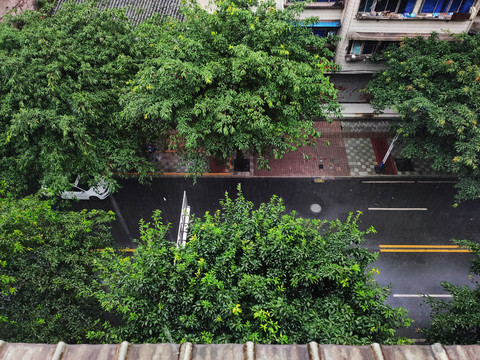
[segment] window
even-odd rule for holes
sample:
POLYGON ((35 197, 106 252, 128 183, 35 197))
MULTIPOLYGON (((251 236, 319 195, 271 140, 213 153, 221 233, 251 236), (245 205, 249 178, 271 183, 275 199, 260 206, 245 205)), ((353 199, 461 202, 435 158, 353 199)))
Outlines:
POLYGON ((397 43, 392 41, 358 41, 356 40, 351 42, 350 52, 349 53, 353 55, 370 55, 381 52, 383 50, 387 47, 392 44, 397 43))
POLYGON ((455 13, 453 12, 468 13, 470 8, 473 4, 473 0, 425 0, 421 12, 424 13, 455 13))
POLYGON ((337 29, 325 28, 313 28, 312 30, 314 34, 315 35, 321 37, 325 37, 337 35, 338 31, 337 29))
MULTIPOLYGON (((370 58, 375 54, 378 54, 389 46, 393 44, 398 44, 398 41, 365 41, 355 40, 350 42, 349 48, 349 52, 345 58, 347 62, 354 61, 363 61, 370 58)), ((377 60, 381 60, 379 57, 377 60)))
POLYGON ((342 26, 341 25, 339 20, 333 20, 329 21, 320 21, 312 24, 306 25, 307 27, 311 28, 314 35, 321 37, 326 37, 330 36, 335 35, 338 33, 338 29, 342 26))
MULTIPOLYGON (((340 0, 315 0, 315 2, 326 3, 336 3, 342 1, 340 0)), ((292 1, 310 1, 308 0, 289 0, 292 1)))
POLYGON ((412 12, 415 4, 416 0, 361 0, 358 12, 380 12, 403 13, 408 13, 412 12))
POLYGON ((330 28, 315 27, 312 27, 313 34, 320 37, 324 37, 333 36, 337 34, 339 30, 330 28))

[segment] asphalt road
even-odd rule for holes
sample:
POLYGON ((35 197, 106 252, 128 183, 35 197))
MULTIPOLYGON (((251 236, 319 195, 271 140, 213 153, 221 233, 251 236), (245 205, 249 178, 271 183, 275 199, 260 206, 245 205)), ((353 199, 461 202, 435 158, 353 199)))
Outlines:
POLYGON ((138 222, 141 218, 148 220, 155 209, 160 209, 165 222, 173 224, 168 236, 171 241, 176 241, 183 192, 185 189, 192 213, 200 217, 207 211, 214 211, 219 208, 218 200, 224 198, 225 192, 229 192, 231 197, 235 196, 237 184, 241 184, 245 197, 258 205, 275 194, 283 198, 288 212, 295 210, 299 216, 332 220, 337 218, 344 219, 349 212, 362 211, 361 224, 366 228, 373 224, 378 233, 369 235, 366 247, 380 253, 375 265, 381 273, 375 278, 383 285, 391 285, 391 295, 388 301, 390 305, 405 307, 414 321, 411 328, 400 333, 413 338, 422 338, 422 334, 414 330, 428 325, 430 309, 418 294, 429 294, 441 298, 447 294, 441 286, 441 280, 463 285, 472 284, 468 278, 471 254, 452 248, 451 238, 480 241, 480 201, 468 201, 455 208, 453 207, 455 191, 451 182, 435 180, 430 181, 412 179, 402 180, 398 178, 385 183, 372 179, 356 179, 334 180, 316 183, 312 179, 272 178, 200 178, 195 185, 191 179, 177 178, 158 178, 147 186, 140 185, 136 180, 121 180, 122 190, 101 202, 84 201, 73 205, 75 208, 98 208, 113 210, 117 213, 117 220, 113 227, 113 232, 118 244, 127 247, 135 247, 131 239, 138 238, 138 222), (311 204, 319 204, 322 210, 318 213, 311 210, 311 204))

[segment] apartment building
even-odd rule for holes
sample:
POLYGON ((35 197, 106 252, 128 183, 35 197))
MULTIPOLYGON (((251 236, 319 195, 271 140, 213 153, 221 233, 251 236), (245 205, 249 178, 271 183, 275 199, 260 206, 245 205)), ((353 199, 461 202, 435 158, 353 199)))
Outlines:
MULTIPOLYGON (((373 54, 382 50, 389 44, 400 41, 404 37, 427 36, 434 31, 440 33, 440 38, 448 39, 449 34, 445 32, 458 33, 466 32, 479 27, 475 20, 478 12, 480 0, 317 0, 317 2, 307 4, 303 17, 315 17, 319 19, 312 30, 319 36, 325 36, 329 34, 336 34, 342 37, 336 48, 335 62, 342 66, 341 74, 373 73, 382 67, 381 63, 374 63, 370 59, 373 54)), ((282 0, 277 0, 277 7, 282 8, 293 4, 282 0)))
MULTIPOLYGON (((341 39, 337 45, 334 61, 342 67, 341 74, 352 74, 373 73, 382 67, 382 63, 374 63, 370 59, 373 54, 382 50, 389 44, 401 41, 402 37, 428 36, 433 31, 440 33, 440 38, 448 39, 449 35, 445 31, 452 33, 460 33, 480 29, 480 18, 476 18, 480 5, 480 0, 318 0, 312 3, 307 3, 302 18, 313 17, 318 19, 312 30, 317 36, 326 36, 330 34, 339 35, 341 39)), ((128 15, 136 24, 155 13, 160 13, 175 17, 180 17, 178 10, 180 0, 103 0, 102 7, 126 7, 128 15)), ((293 0, 276 0, 277 8, 282 9, 293 4, 293 0)), ((209 8, 210 0, 197 0, 204 8, 209 8)), ((61 4, 67 0, 57 0, 57 9, 61 4)))
MULTIPOLYGON (((480 18, 477 14, 480 6, 480 0, 319 0, 307 3, 302 18, 314 17, 318 20, 311 29, 317 36, 339 35, 340 40, 337 44, 334 61, 341 66, 341 72, 330 76, 339 91, 338 97, 344 108, 342 112, 344 119, 352 118, 387 119, 397 116, 393 111, 388 110, 381 114, 374 114, 366 96, 359 91, 364 88, 373 73, 382 68, 382 62, 372 62, 370 57, 392 43, 400 42, 402 38, 420 36, 428 37, 432 31, 438 32, 443 39, 451 38, 449 33, 480 32, 480 18)), ((181 18, 178 9, 181 0, 103 0, 102 7, 126 7, 128 15, 136 25, 155 13, 181 18)), ((293 4, 292 0, 276 0, 277 8, 282 9, 293 4)), ((210 8, 211 0, 196 0, 206 8, 210 8)), ((60 5, 67 0, 57 0, 57 9, 60 5)))

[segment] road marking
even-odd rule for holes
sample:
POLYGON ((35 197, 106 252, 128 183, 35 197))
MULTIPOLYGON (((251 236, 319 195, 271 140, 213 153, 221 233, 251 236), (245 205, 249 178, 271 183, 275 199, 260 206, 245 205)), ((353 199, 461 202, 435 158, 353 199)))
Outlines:
POLYGON ((444 298, 450 298, 454 297, 450 294, 392 294, 393 297, 398 297, 415 298, 419 298, 427 296, 431 297, 444 298))
POLYGON ((469 250, 456 250, 438 249, 380 249, 380 252, 441 252, 460 253, 469 253, 473 251, 469 250))
POLYGON ((113 195, 111 195, 110 198, 111 202, 116 214, 118 219, 128 238, 131 240, 133 239, 129 231, 128 226, 123 216, 122 215, 121 211, 113 195))
MULTIPOLYGON (((135 250, 136 249, 128 248, 120 248, 116 249, 113 249, 113 251, 118 252, 134 252, 135 250)), ((100 249, 90 250, 90 252, 96 251, 99 252, 103 252, 106 250, 102 248, 100 249)))
POLYGON ((438 252, 461 253, 468 253, 472 252, 471 250, 462 248, 457 245, 379 245, 380 252, 438 252))
POLYGON ((373 211, 426 211, 429 209, 425 208, 368 208, 368 210, 373 211))
POLYGON ((441 183, 447 183, 445 184, 454 183, 452 184, 459 182, 457 181, 443 181, 440 180, 436 181, 416 181, 419 183, 424 184, 441 183))
POLYGON ((380 180, 376 181, 362 181, 362 183, 367 184, 381 184, 398 183, 415 183, 415 181, 411 181, 407 180, 403 181, 393 180, 394 181, 384 180, 380 180))
POLYGON ((457 245, 379 245, 379 247, 388 248, 459 248, 459 246, 457 245))

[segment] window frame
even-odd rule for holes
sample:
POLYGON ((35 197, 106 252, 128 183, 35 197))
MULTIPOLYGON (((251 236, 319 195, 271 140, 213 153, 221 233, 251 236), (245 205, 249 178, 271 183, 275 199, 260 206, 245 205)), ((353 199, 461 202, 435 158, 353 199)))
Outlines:
POLYGON ((437 7, 442 1, 445 2, 445 0, 423 0, 422 4, 420 8, 421 9, 420 13, 426 14, 449 13, 468 13, 471 7, 474 6, 474 0, 460 0, 457 9, 452 11, 451 8, 455 0, 448 0, 447 6, 441 5, 439 10, 437 7), (431 1, 435 1, 432 11, 424 11, 424 8, 427 3, 431 1), (471 2, 467 9, 462 9, 467 2, 471 2))
POLYGON ((350 40, 347 53, 344 59, 348 62, 355 61, 361 61, 372 58, 373 56, 378 54, 390 45, 395 43, 399 44, 401 41, 376 40, 350 40), (364 53, 366 43, 374 43, 372 51, 368 53, 364 53), (356 50, 357 48, 360 49, 358 53, 356 50), (360 46, 356 45, 360 43, 360 46))
MULTIPOLYGON (((377 7, 382 0, 362 0, 359 5, 358 13, 382 12, 397 13, 410 13, 413 9, 415 5, 417 0, 386 0, 385 5, 382 9, 377 9, 377 7), (395 10, 389 10, 387 9, 391 2, 396 2, 395 10), (404 1, 406 1, 403 11, 398 12, 402 6, 404 1)), ((450 0, 453 1, 455 0, 450 0)))

